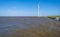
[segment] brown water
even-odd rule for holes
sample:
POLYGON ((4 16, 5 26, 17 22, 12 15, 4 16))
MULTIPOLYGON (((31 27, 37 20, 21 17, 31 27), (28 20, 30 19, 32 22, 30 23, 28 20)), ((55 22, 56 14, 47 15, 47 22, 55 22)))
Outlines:
POLYGON ((48 18, 46 17, 0 17, 0 36, 2 37, 60 37, 59 35, 60 33, 59 34, 60 30, 60 21, 56 21, 48 18), (29 33, 29 36, 28 35, 29 33), (44 35, 43 36, 43 34, 44 34, 44 35), (46 35, 45 36, 45 34, 46 34, 46 35), (49 33, 49 36, 48 35, 49 33), (54 35, 51 35, 52 34, 54 35))

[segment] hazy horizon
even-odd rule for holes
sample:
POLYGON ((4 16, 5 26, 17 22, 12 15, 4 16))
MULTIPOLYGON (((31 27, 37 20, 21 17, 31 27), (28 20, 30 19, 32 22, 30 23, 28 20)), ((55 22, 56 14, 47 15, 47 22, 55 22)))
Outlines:
MULTIPOLYGON (((38 3, 38 0, 0 0, 0 16, 37 16, 38 15, 37 11, 38 13, 38 8, 37 10, 38 6, 37 7, 38 3)), ((53 16, 60 15, 60 0, 39 0, 40 4, 40 16, 53 16)))

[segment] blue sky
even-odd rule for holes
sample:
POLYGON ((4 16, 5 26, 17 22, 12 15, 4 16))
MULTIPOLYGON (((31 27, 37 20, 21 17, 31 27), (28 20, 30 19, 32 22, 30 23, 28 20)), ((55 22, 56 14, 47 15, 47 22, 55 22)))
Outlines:
POLYGON ((40 7, 41 5, 40 10, 41 10, 40 15, 43 16, 54 16, 58 15, 56 16, 60 15, 60 0, 41 0, 40 3, 40 7))
MULTIPOLYGON (((0 16, 37 16, 37 7, 38 1, 36 0, 0 0, 0 16)), ((54 15, 52 16, 56 15, 60 15, 60 0, 39 0, 40 4, 40 16, 51 16, 54 15)))

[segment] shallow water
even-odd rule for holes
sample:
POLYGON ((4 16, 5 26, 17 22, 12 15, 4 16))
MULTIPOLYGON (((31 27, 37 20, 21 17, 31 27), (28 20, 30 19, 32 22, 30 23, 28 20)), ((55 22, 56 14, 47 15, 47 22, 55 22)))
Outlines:
MULTIPOLYGON (((2 35, 5 35, 7 33, 9 36, 13 34, 12 33, 16 31, 16 30, 27 29, 31 29, 33 27, 39 26, 42 25, 46 26, 44 25, 48 26, 44 23, 53 22, 55 21, 46 17, 0 17, 0 34, 3 36, 1 37, 5 37, 2 35)), ((51 25, 50 28, 55 28, 55 29, 57 28, 53 25, 51 25)))

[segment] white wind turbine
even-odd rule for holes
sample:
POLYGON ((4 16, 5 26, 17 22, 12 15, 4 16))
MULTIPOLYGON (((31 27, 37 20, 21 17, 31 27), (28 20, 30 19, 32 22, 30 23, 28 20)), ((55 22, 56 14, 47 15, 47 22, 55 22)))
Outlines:
POLYGON ((39 0, 38 1, 38 16, 40 15, 39 11, 40 13, 40 8, 39 4, 40 4, 39 0))

